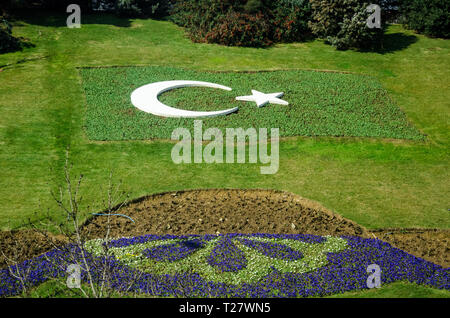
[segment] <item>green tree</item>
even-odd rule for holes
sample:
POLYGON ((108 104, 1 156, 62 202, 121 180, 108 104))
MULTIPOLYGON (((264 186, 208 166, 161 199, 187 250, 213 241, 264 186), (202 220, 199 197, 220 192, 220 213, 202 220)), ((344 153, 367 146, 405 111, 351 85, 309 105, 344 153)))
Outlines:
POLYGON ((157 17, 162 17, 168 14, 168 11, 171 6, 172 0, 115 0, 115 5, 116 11, 119 15, 128 16, 134 16, 157 17))
POLYGON ((359 48, 373 48, 381 46, 381 42, 385 27, 382 19, 382 24, 381 28, 369 28, 367 25, 367 20, 371 13, 365 11, 371 2, 363 0, 338 0, 332 1, 310 0, 312 11, 312 20, 309 24, 314 34, 339 49, 359 48))
POLYGON ((409 28, 429 36, 448 38, 450 37, 450 0, 401 0, 400 9, 404 24, 409 28))

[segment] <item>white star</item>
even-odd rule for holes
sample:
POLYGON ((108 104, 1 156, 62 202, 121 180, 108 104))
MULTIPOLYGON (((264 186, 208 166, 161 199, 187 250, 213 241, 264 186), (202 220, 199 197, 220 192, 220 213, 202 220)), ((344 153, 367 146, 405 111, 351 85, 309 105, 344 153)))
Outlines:
POLYGON ((236 100, 243 101, 255 101, 258 107, 262 107, 269 103, 276 104, 284 105, 288 105, 290 104, 286 101, 282 100, 278 97, 284 96, 284 92, 266 94, 258 91, 256 90, 252 90, 252 95, 236 97, 236 100))

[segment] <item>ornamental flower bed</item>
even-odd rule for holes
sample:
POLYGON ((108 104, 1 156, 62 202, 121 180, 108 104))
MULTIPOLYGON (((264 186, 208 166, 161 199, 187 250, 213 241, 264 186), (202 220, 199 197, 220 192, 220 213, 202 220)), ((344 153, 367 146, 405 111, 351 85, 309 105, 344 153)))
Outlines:
MULTIPOLYGON (((108 256, 101 256, 106 243, 100 239, 86 242, 85 251, 93 282, 101 283, 102 271, 106 266, 110 272, 109 287, 119 291, 128 291, 163 297, 299 297, 320 296, 367 288, 367 267, 374 263, 381 268, 381 285, 399 281, 407 281, 436 288, 450 290, 449 270, 409 254, 377 239, 365 239, 357 237, 324 237, 309 235, 229 234, 225 235, 162 236, 150 235, 109 241, 108 256)), ((81 249, 68 245, 62 250, 54 250, 18 265, 23 273, 28 273, 25 282, 28 287, 36 286, 52 278, 63 278, 67 276, 65 271, 68 265, 81 261, 81 249)), ((0 274, 0 296, 4 297, 21 293, 22 283, 10 274, 9 269, 1 269, 0 274)), ((81 278, 85 283, 89 280, 86 270, 81 272, 81 278)))

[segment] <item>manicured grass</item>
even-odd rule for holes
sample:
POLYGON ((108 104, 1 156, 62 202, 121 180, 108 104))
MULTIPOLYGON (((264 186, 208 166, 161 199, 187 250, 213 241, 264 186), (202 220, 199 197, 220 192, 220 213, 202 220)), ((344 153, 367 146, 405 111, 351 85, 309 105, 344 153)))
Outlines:
MULTIPOLYGON (((65 279, 53 279, 45 282, 34 288, 30 289, 29 294, 19 295, 11 298, 27 297, 28 298, 84 298, 86 297, 78 288, 70 289, 66 286, 67 283, 65 279)), ((109 297, 114 298, 132 298, 143 297, 139 294, 131 294, 116 292, 114 291, 109 294, 109 297)), ((90 298, 94 298, 92 291, 89 284, 83 282, 82 287, 83 289, 90 298)), ((100 287, 96 285, 97 291, 100 287)))
MULTIPOLYGON (((422 286, 413 283, 401 282, 397 282, 377 288, 355 292, 349 292, 327 296, 329 298, 446 298, 450 297, 450 292, 445 290, 441 290, 433 288, 422 286)), ((64 286, 65 281, 63 280, 58 281, 54 280, 46 282, 31 290, 29 297, 38 298, 76 298, 83 297, 82 293, 77 290, 72 290, 64 286)), ((145 295, 137 294, 122 294, 118 293, 111 296, 123 298, 126 297, 145 297, 145 295)), ((89 291, 89 286, 83 286, 85 291, 89 291)))
POLYGON ((36 220, 47 208, 55 215, 57 210, 49 194, 60 183, 66 148, 70 146, 74 172, 85 174, 83 210, 86 216, 102 207, 100 200, 106 196, 104 189, 111 169, 116 180, 123 179, 125 190, 135 197, 157 192, 190 188, 271 188, 290 191, 320 202, 329 208, 369 228, 392 227, 428 227, 449 228, 448 200, 450 196, 449 175, 449 123, 450 41, 416 35, 396 25, 390 27, 385 40, 385 51, 368 53, 335 50, 319 41, 279 45, 269 49, 231 48, 213 45, 191 43, 185 36, 183 30, 168 22, 149 20, 134 20, 120 19, 107 15, 83 15, 82 29, 66 29, 65 23, 66 16, 41 12, 18 18, 13 29, 15 35, 29 38, 35 47, 19 52, 0 55, 0 225, 2 229, 19 227, 30 217, 36 220), (280 171, 275 175, 261 176, 258 165, 211 164, 174 165, 170 158, 172 144, 164 142, 91 142, 85 134, 86 102, 78 67, 161 65, 200 71, 227 71, 291 69, 323 69, 354 72, 375 77, 381 84, 414 126, 427 135, 427 142, 410 142, 360 138, 292 138, 280 144, 280 171))
POLYGON ((159 99, 167 105, 187 110, 208 111, 233 108, 239 106, 239 111, 229 115, 203 119, 203 129, 214 127, 224 130, 230 128, 279 128, 281 136, 343 136, 376 137, 423 140, 423 136, 408 122, 405 116, 392 101, 385 90, 375 78, 361 75, 306 71, 282 71, 247 73, 199 72, 168 67, 155 67, 105 68, 96 68, 82 69, 81 73, 87 101, 86 132, 91 140, 118 140, 151 139, 155 138, 170 139, 174 129, 181 127, 189 128, 193 136, 194 119, 164 118, 140 111, 131 104, 130 97, 132 90, 149 83, 172 80, 193 80, 217 83, 233 88, 232 92, 200 88, 178 89, 162 95, 159 99), (283 99, 289 102, 289 106, 270 105, 259 109, 254 102, 237 102, 234 97, 249 95, 252 89, 267 93, 284 92, 283 99))
POLYGON ((450 292, 447 290, 442 290, 419 285, 413 283, 401 282, 396 282, 391 284, 382 286, 379 288, 377 288, 355 292, 349 292, 327 296, 325 297, 332 298, 450 298, 450 292))

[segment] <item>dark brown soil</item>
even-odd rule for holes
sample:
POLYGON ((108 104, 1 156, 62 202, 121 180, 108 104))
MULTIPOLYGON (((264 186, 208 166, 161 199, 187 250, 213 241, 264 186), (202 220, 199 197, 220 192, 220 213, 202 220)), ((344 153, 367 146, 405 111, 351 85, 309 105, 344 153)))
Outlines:
MULTIPOLYGON (((238 233, 304 234, 368 236, 367 230, 354 222, 346 219, 328 210, 316 203, 302 198, 291 193, 267 190, 225 190, 196 190, 158 194, 136 200, 115 213, 123 214, 133 219, 135 223, 125 217, 115 216, 112 220, 112 229, 111 233, 112 237, 131 236, 150 234, 171 234, 176 235, 195 234, 238 233)), ((88 221, 84 229, 92 237, 103 237, 107 219, 103 216, 98 216, 88 221)))
POLYGON ((34 257, 40 255, 53 248, 55 244, 61 244, 65 241, 60 237, 55 236, 51 234, 47 234, 47 238, 42 234, 33 230, 22 230, 18 231, 0 231, 0 269, 12 264, 11 261, 16 262, 21 262, 34 257))
POLYGON ((378 238, 389 243, 393 246, 408 252, 409 253, 447 268, 450 266, 450 230, 424 229, 386 229, 382 230, 372 231, 378 238))
MULTIPOLYGON (((317 203, 286 192, 267 190, 223 190, 197 190, 157 194, 135 200, 114 213, 126 215, 134 220, 134 222, 123 216, 112 216, 111 237, 128 237, 149 234, 164 234, 183 235, 190 234, 243 233, 307 234, 339 236, 344 235, 367 237, 376 237, 412 254, 448 268, 450 263, 449 246, 450 230, 407 230, 397 229, 379 230, 371 232, 354 222, 334 213, 317 203)), ((52 247, 41 234, 27 230, 12 232, 0 232, 0 247, 11 255, 13 246, 18 246, 21 261, 41 254, 52 247)), ((107 217, 103 216, 95 216, 86 222, 82 229, 88 238, 104 237, 107 217)), ((0 254, 0 268, 5 266, 4 260, 0 254)), ((54 240, 62 239, 53 237, 54 240)))

